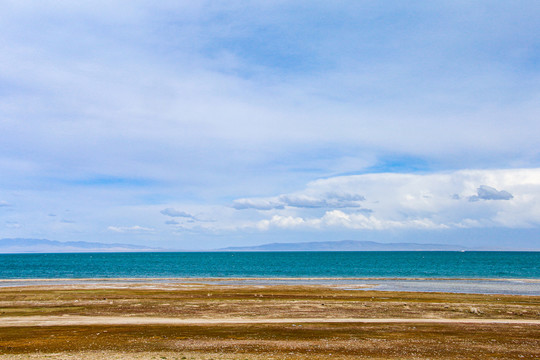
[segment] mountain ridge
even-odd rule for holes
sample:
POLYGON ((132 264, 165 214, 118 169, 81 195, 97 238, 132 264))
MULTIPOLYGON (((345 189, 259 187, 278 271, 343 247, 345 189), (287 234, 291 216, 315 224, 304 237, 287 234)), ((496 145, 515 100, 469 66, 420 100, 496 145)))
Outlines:
POLYGON ((64 242, 45 239, 19 238, 4 238, 0 240, 0 253, 40 253, 73 252, 125 252, 148 251, 158 251, 162 249, 145 246, 119 243, 113 243, 109 244, 97 242, 75 241, 64 242))
POLYGON ((220 251, 460 251, 469 250, 471 249, 461 245, 447 244, 431 244, 409 243, 380 243, 372 241, 343 240, 339 241, 308 242, 286 243, 271 243, 254 246, 233 247, 229 247, 218 249, 220 251))

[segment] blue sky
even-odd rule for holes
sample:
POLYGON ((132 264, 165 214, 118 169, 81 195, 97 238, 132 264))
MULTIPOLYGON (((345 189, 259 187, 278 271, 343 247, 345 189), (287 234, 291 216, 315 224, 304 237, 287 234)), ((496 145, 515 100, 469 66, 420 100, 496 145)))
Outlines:
POLYGON ((489 2, 313 1, 238 2, 124 1, 58 2, 3 1, 0 5, 0 140, 0 237, 21 237, 130 243, 189 249, 256 244, 267 242, 354 239, 358 240, 439 242, 520 249, 540 248, 540 43, 540 4, 536 1, 489 2))

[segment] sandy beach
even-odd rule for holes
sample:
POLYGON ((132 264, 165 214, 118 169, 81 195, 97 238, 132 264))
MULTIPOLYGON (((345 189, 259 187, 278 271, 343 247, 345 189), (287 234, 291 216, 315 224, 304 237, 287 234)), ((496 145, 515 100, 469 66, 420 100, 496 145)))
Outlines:
POLYGON ((43 282, 36 284, 0 287, 0 353, 2 359, 303 359, 360 359, 493 359, 540 358, 540 296, 421 292, 375 291, 359 280, 348 288, 325 284, 254 284, 250 282, 224 281, 216 283, 211 279, 198 279, 189 282, 173 281, 148 282, 116 279, 116 281, 64 283, 43 282))

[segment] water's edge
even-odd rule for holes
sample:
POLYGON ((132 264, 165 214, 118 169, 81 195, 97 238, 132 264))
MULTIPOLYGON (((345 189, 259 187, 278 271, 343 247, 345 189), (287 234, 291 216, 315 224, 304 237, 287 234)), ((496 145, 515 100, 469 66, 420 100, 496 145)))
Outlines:
POLYGON ((245 285, 258 286, 287 285, 314 285, 333 286, 347 290, 362 291, 368 290, 387 291, 420 292, 440 292, 474 294, 517 295, 540 296, 540 279, 418 279, 346 278, 150 278, 119 279, 109 278, 107 279, 0 279, 0 287, 43 286, 53 286, 58 285, 71 286, 117 288, 125 288, 133 286, 147 288, 164 287, 168 285, 189 284, 187 285, 199 284, 239 286, 245 285))

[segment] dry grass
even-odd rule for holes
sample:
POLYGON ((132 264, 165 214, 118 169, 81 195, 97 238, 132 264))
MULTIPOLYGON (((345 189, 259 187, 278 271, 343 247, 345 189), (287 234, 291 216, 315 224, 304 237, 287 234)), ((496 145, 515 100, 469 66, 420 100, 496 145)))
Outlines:
POLYGON ((437 293, 410 293, 342 290, 337 288, 316 286, 214 286, 210 285, 188 286, 177 285, 159 289, 146 289, 134 286, 129 288, 81 288, 65 286, 57 286, 25 288, 0 288, 0 316, 61 315, 107 316, 122 315, 135 315, 185 318, 245 317, 281 318, 286 317, 319 317, 338 318, 353 317, 376 318, 382 317, 425 318, 458 318, 467 317, 517 319, 540 319, 540 297, 522 296, 455 294, 437 293))
MULTIPOLYGON (((292 324, 166 325, 118 325, 0 327, 0 352, 2 359, 66 358, 111 359, 119 358, 158 359, 311 359, 315 358, 354 359, 364 358, 381 359, 503 359, 540 358, 540 325, 480 324, 406 324, 312 323, 292 324)), ((312 286, 240 286, 206 285, 186 286, 179 284, 153 288, 132 285, 126 288, 111 288, 60 286, 8 288, 0 289, 0 323, 3 316, 53 315, 116 316, 162 316, 184 318, 227 318, 236 317, 272 319, 281 318, 441 318, 540 319, 540 297, 518 296, 348 291, 330 287, 312 286)))

